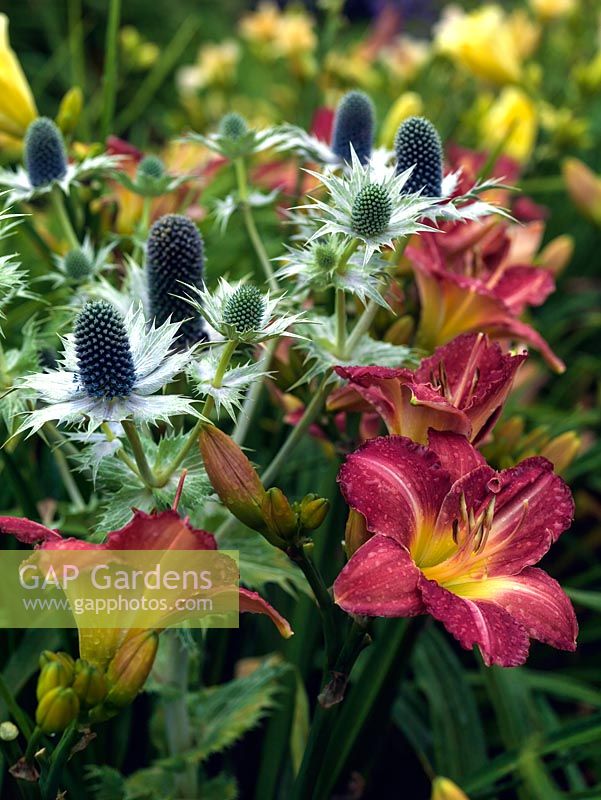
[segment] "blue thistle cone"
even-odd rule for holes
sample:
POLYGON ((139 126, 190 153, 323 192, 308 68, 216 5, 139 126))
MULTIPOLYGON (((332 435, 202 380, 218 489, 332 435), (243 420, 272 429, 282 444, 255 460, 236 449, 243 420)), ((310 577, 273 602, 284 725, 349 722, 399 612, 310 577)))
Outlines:
POLYGON ((252 330, 256 330, 260 328, 265 308, 265 300, 260 290, 254 284, 243 284, 234 291, 224 304, 223 313, 223 321, 227 324, 232 325, 238 333, 242 334, 252 330))
POLYGON ((334 123, 331 145, 333 152, 343 161, 351 163, 351 143, 362 165, 366 163, 371 155, 373 143, 375 122, 375 115, 373 103, 366 93, 358 91, 351 91, 344 95, 337 107, 334 123))
POLYGON ((64 259, 64 266, 66 274, 72 279, 77 281, 81 281, 90 276, 93 270, 93 266, 89 258, 81 249, 77 248, 68 252, 64 259))
POLYGON ((60 180, 65 176, 67 169, 67 157, 63 137, 59 129, 53 121, 43 116, 31 122, 27 130, 24 141, 24 160, 31 185, 37 188, 48 184, 55 180, 60 180))
POLYGON ((203 240, 194 223, 188 218, 182 215, 170 214, 162 217, 153 224, 148 238, 146 252, 146 264, 151 314, 159 325, 165 323, 170 316, 173 322, 183 322, 180 328, 180 338, 175 341, 178 347, 187 347, 207 339, 207 335, 202 317, 182 297, 191 291, 183 284, 192 285, 200 289, 204 284, 204 247, 203 240))
POLYGON ((137 168, 137 175, 140 176, 156 179, 160 179, 165 174, 165 168, 162 161, 158 156, 150 155, 143 158, 140 162, 137 168))
POLYGON ((361 236, 368 238, 380 235, 386 228, 390 221, 393 209, 392 199, 388 191, 380 185, 372 183, 367 185, 357 194, 352 207, 352 229, 361 236))
POLYGON ((248 131, 248 126, 244 117, 236 112, 229 112, 221 120, 219 126, 219 133, 226 138, 233 140, 237 140, 243 137, 248 131))
POLYGON ((93 301, 86 304, 76 319, 74 331, 75 346, 80 382, 90 396, 110 399, 129 396, 135 382, 135 369, 128 336, 122 316, 115 307, 105 301, 93 301))
POLYGON ((395 151, 397 160, 396 173, 399 174, 415 164, 413 172, 404 188, 404 192, 411 193, 422 191, 427 197, 441 197, 443 151, 440 137, 434 125, 427 118, 414 116, 407 119, 400 125, 395 138, 395 151))

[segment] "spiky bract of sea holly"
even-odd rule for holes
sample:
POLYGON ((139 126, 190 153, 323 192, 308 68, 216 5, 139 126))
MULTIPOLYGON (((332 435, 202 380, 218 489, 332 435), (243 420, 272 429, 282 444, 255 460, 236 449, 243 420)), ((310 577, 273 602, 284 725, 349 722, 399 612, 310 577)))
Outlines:
POLYGON ((32 122, 27 129, 24 142, 24 160, 31 185, 36 188, 62 179, 67 173, 67 159, 63 136, 55 123, 47 117, 40 117, 32 122))
POLYGON ((170 214, 162 217, 152 225, 147 244, 146 255, 149 297, 151 313, 159 325, 170 319, 175 322, 181 322, 181 345, 185 347, 206 340, 207 336, 201 316, 194 311, 182 295, 186 294, 185 286, 202 289, 204 284, 204 246, 202 237, 192 220, 182 215, 170 214))
POLYGON ((352 91, 344 95, 337 107, 331 143, 332 150, 341 161, 351 163, 351 147, 353 148, 360 162, 364 164, 368 161, 372 151, 374 132, 374 120, 375 116, 373 102, 364 92, 352 91))
POLYGON ((397 161, 396 172, 400 174, 413 166, 413 171, 405 186, 405 192, 420 192, 429 197, 441 197, 442 191, 443 165, 442 167, 443 153, 441 139, 435 126, 427 119, 423 117, 415 116, 407 119, 400 125, 395 138, 395 152, 397 161))
POLYGON ((105 301, 94 301, 86 304, 76 319, 74 333, 79 379, 88 394, 93 397, 104 397, 110 399, 117 397, 126 397, 130 392, 135 382, 136 375, 129 341, 123 318, 115 308, 105 301))

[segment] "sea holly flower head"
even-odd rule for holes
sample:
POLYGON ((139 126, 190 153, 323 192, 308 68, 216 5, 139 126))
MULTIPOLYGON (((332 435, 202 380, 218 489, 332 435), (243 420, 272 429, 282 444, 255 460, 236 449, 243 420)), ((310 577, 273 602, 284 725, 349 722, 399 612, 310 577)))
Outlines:
POLYGON ((487 465, 482 456, 461 434, 430 431, 428 448, 399 435, 372 439, 349 456, 337 479, 349 507, 363 516, 370 538, 357 549, 334 583, 334 600, 349 613, 371 616, 406 617, 427 613, 441 621, 466 649, 478 646, 487 665, 516 666, 526 662, 530 637, 570 652, 576 648, 577 624, 572 605, 558 583, 535 565, 572 522, 574 506, 568 486, 554 473, 552 463, 540 457, 526 459, 515 467, 498 472, 487 465))
POLYGON ((179 347, 188 347, 207 339, 207 333, 201 315, 193 310, 189 302, 180 296, 185 285, 201 290, 204 285, 204 243, 201 235, 192 220, 184 216, 176 214, 169 214, 158 219, 151 228, 146 247, 146 265, 150 311, 159 326, 168 320, 181 323, 179 347))
MULTIPOLYGON (((475 444, 485 438, 499 416, 511 388, 517 369, 526 358, 526 354, 512 355, 503 353, 500 346, 482 334, 465 334, 436 349, 432 355, 424 359, 416 370, 378 366, 356 367, 335 367, 336 373, 349 382, 348 386, 337 390, 329 399, 328 406, 331 411, 352 410, 359 399, 381 415, 390 434, 406 435, 418 443, 427 443, 428 429, 453 431, 462 434, 475 444)), ((359 402, 358 410, 363 410, 363 405, 359 402)))
POLYGON ((53 121, 45 117, 41 117, 34 120, 28 127, 24 143, 24 165, 15 170, 0 170, 0 187, 8 188, 8 197, 10 203, 30 200, 46 193, 58 186, 65 194, 69 193, 71 185, 77 185, 81 179, 97 174, 112 172, 118 164, 120 158, 103 154, 84 158, 80 163, 69 163, 62 133, 53 121))
POLYGON ((216 132, 206 135, 194 132, 187 135, 184 140, 200 143, 228 160, 233 160, 250 156, 264 151, 279 144, 281 140, 281 134, 277 128, 269 128, 259 131, 249 127, 245 119, 239 113, 229 112, 222 119, 216 132))
POLYGON ((49 277, 57 285, 67 282, 75 284, 86 283, 110 267, 109 258, 117 242, 112 242, 105 246, 96 249, 88 234, 81 245, 68 251, 63 255, 54 255, 54 261, 59 272, 49 277))
POLYGON ((179 327, 177 323, 167 322, 160 326, 148 326, 141 309, 132 307, 124 318, 110 303, 101 300, 88 302, 77 317, 73 333, 65 337, 61 369, 27 376, 20 383, 19 388, 32 390, 45 407, 30 412, 19 430, 33 433, 52 420, 69 425, 85 425, 90 434, 104 422, 117 422, 129 418, 141 422, 169 421, 170 416, 188 413, 197 415, 191 401, 176 395, 156 394, 179 373, 185 369, 191 357, 190 351, 173 352, 179 327))
POLYGON ((413 117, 407 119, 400 125, 395 138, 396 171, 400 174, 414 165, 414 169, 405 189, 411 193, 422 193, 428 196, 437 197, 442 193, 443 156, 442 145, 438 132, 432 123, 424 117, 413 117))
POLYGON ((338 105, 334 121, 331 145, 333 153, 338 157, 339 161, 350 163, 351 159, 351 148, 354 150, 360 162, 364 165, 370 158, 373 144, 375 121, 375 113, 373 103, 366 93, 358 91, 351 91, 344 95, 338 105))
POLYGON ((290 330, 296 323, 303 319, 303 313, 290 314, 280 311, 283 298, 272 298, 269 292, 263 294, 256 286, 240 281, 233 284, 221 277, 215 292, 186 285, 199 298, 189 297, 188 301, 198 313, 202 314, 210 325, 227 340, 242 342, 248 344, 256 344, 284 334, 298 338, 298 335, 290 330))
POLYGON ((364 304, 370 299, 385 308, 389 307, 380 291, 387 264, 384 259, 374 255, 366 265, 362 252, 359 248, 345 261, 343 257, 351 240, 346 237, 337 235, 311 241, 302 247, 286 247, 286 254, 277 258, 283 265, 275 275, 280 279, 295 278, 298 294, 303 295, 310 290, 323 291, 329 288, 340 289, 355 296, 364 304))
POLYGON ((192 176, 186 175, 172 176, 167 173, 163 162, 158 156, 148 155, 141 159, 136 170, 133 180, 128 173, 119 171, 113 177, 127 189, 143 197, 157 197, 174 191, 190 180, 192 176))

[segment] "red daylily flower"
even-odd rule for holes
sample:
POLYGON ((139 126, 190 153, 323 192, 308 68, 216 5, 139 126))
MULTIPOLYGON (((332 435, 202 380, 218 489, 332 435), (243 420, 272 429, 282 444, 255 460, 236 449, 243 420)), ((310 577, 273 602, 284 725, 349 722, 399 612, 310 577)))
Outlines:
MULTIPOLYGON (((0 517, 0 533, 11 534, 25 544, 38 545, 41 550, 191 550, 217 550, 217 542, 212 534, 193 527, 174 510, 167 510, 150 514, 134 509, 133 517, 122 529, 108 533, 105 543, 97 544, 73 538, 63 538, 60 533, 30 520, 13 517, 0 517)), ((81 629, 80 634, 80 653, 81 657, 104 668, 112 656, 131 632, 127 630, 97 629, 81 629)), ((239 611, 267 615, 285 639, 292 635, 290 625, 274 608, 257 593, 241 587, 239 591, 239 611)))
MULTIPOLYGON (((518 318, 529 306, 540 305, 554 289, 553 275, 548 271, 513 259, 522 256, 524 242, 515 237, 509 237, 503 227, 493 222, 476 227, 469 224, 460 229, 457 223, 447 229, 444 235, 426 233, 421 235, 418 243, 407 248, 406 254, 414 268, 421 305, 421 314, 418 343, 428 349, 444 344, 461 333, 479 331, 487 333, 493 338, 510 339, 527 342, 540 352, 552 368, 561 373, 565 368, 563 362, 555 355, 540 334, 518 318)), ((536 229, 531 227, 529 233, 536 236, 536 229)))
POLYGON ((401 368, 371 367, 335 367, 337 374, 349 381, 349 385, 333 393, 328 402, 330 410, 343 409, 352 410, 354 399, 361 398, 381 415, 390 434, 401 434, 425 445, 429 428, 460 433, 475 443, 483 439, 497 420, 513 382, 517 370, 527 354, 513 355, 503 353, 500 346, 482 334, 464 334, 434 351, 433 355, 424 359, 415 371, 401 368))
POLYGON ((576 647, 577 623, 571 603, 557 582, 534 566, 573 520, 573 501, 567 485, 553 473, 553 465, 544 458, 528 458, 512 469, 496 472, 462 435, 430 431, 429 447, 421 446, 402 436, 373 438, 348 457, 337 478, 349 507, 362 514, 371 537, 355 552, 334 583, 334 599, 346 612, 368 616, 407 617, 427 613, 440 620, 467 650, 477 644, 487 665, 515 666, 526 662, 530 637, 570 652, 576 647))

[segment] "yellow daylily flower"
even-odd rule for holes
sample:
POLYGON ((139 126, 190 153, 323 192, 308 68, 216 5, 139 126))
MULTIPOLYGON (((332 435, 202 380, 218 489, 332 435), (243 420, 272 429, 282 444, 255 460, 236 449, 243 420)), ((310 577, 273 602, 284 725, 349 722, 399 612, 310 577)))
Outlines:
POLYGON ((468 796, 452 781, 447 778, 438 776, 433 782, 431 800, 469 800, 468 796))
POLYGON ((397 99, 390 109, 383 123, 380 138, 380 144, 385 147, 390 148, 393 146, 396 133, 400 124, 406 119, 412 116, 418 116, 422 115, 424 109, 421 97, 415 92, 404 92, 397 99))
POLYGON ((574 11, 578 5, 577 0, 530 0, 530 5, 537 15, 544 20, 549 20, 568 15, 574 11))
POLYGON ((37 116, 37 111, 35 103, 30 87, 16 55, 10 46, 8 34, 8 17, 0 12, 0 133, 20 139, 24 136, 28 126, 37 116))
POLYGON ((445 11, 436 29, 435 47, 474 75, 500 85, 507 83, 519 82, 522 76, 522 59, 531 52, 537 41, 536 29, 522 16, 507 16, 499 5, 485 5, 468 14, 453 5, 445 11))
POLYGON ((273 3, 269 2, 261 2, 257 11, 251 12, 245 15, 240 21, 239 28, 242 37, 254 44, 261 45, 271 44, 275 41, 278 35, 281 15, 279 8, 273 3))
POLYGON ((521 163, 526 162, 531 156, 536 140, 538 128, 537 113, 534 104, 527 94, 516 87, 506 87, 500 93, 498 99, 493 102, 481 120, 480 127, 481 142, 484 147, 492 150, 502 145, 503 152, 521 163))

